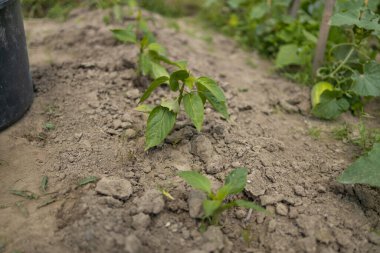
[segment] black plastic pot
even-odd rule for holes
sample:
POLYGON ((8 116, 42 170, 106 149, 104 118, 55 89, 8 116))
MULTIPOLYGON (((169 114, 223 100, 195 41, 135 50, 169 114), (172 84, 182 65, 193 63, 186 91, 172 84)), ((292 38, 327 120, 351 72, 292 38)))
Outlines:
POLYGON ((22 15, 21 8, 19 0, 0 0, 0 130, 4 129, 21 118, 30 106, 33 100, 33 88, 29 68, 29 64, 22 15))

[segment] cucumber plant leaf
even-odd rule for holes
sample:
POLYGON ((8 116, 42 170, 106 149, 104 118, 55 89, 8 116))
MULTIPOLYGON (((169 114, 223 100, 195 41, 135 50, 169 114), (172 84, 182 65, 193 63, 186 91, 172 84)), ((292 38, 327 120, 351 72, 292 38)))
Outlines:
POLYGON ((364 70, 363 74, 358 73, 360 72, 355 71, 354 75, 352 77, 353 80, 352 91, 356 92, 358 95, 363 96, 380 96, 380 64, 377 63, 373 61, 364 65, 364 70))
POLYGON ((148 88, 144 93, 140 99, 139 104, 143 102, 147 99, 148 99, 152 92, 156 89, 161 85, 166 83, 169 79, 167 76, 162 76, 154 80, 148 88))
POLYGON ((338 182, 345 184, 366 184, 371 186, 380 187, 380 143, 376 143, 371 151, 366 156, 362 156, 346 169, 343 173, 338 179, 338 182))
POLYGON ((200 190, 208 194, 211 194, 211 184, 210 180, 206 177, 197 172, 193 171, 183 171, 178 173, 178 175, 183 179, 191 186, 195 189, 200 190))
POLYGON ((342 97, 342 95, 340 91, 335 91, 325 90, 320 97, 320 102, 314 108, 313 107, 312 114, 320 118, 329 120, 337 118, 338 116, 349 109, 350 105, 346 98, 342 97))
POLYGON ((184 106, 186 114, 189 116, 197 130, 201 131, 204 119, 204 105, 200 96, 196 93, 187 93, 183 98, 184 106))
POLYGON ((156 146, 163 142, 164 140, 173 128, 176 120, 176 113, 172 112, 167 108, 160 106, 158 106, 154 109, 153 109, 149 116, 147 123, 146 136, 145 134, 146 140, 146 146, 145 151, 152 147, 156 146))
POLYGON ((293 65, 301 65, 303 62, 302 58, 298 53, 298 46, 294 44, 288 44, 290 45, 285 45, 280 47, 279 52, 277 55, 275 63, 277 69, 278 68, 282 68, 286 66, 293 65))

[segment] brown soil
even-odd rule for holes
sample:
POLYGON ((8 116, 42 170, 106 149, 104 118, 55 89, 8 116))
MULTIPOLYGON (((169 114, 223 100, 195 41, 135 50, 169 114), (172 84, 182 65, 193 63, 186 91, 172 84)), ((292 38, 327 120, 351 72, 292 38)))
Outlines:
MULTIPOLYGON (((132 45, 123 45, 116 42, 103 22, 101 12, 76 11, 65 23, 58 23, 48 20, 26 20, 31 65, 35 89, 35 100, 31 109, 21 121, 0 134, 0 252, 277 252, 380 252, 380 238, 374 231, 379 231, 380 194, 378 190, 363 186, 344 186, 336 183, 336 178, 359 154, 359 148, 333 139, 329 133, 343 121, 331 123, 316 120, 309 115, 308 90, 276 76, 270 72, 271 66, 254 54, 243 51, 229 39, 211 32, 198 32, 191 19, 179 21, 181 30, 176 31, 168 21, 156 15, 150 15, 158 40, 167 47, 171 57, 178 60, 186 59, 195 74, 212 76, 217 79, 225 90, 232 116, 230 122, 223 121, 214 111, 207 109, 206 120, 202 133, 197 133, 186 118, 181 116, 174 132, 163 145, 148 152, 144 152, 144 129, 146 116, 133 110, 144 88, 135 84, 135 68, 138 49, 132 45), (190 217, 188 200, 197 201, 187 185, 175 174, 180 170, 197 170, 206 173, 216 186, 220 184, 228 172, 239 165, 249 168, 249 182, 244 193, 239 197, 256 201, 275 214, 271 216, 255 213, 247 220, 247 210, 237 209, 228 211, 222 218, 222 227, 211 227, 204 235, 198 232, 199 221, 190 217), (29 200, 10 194, 12 189, 33 191, 41 196, 36 200, 29 200), (90 176, 102 177, 102 183, 78 187, 78 180, 90 176), (43 175, 49 176, 48 195, 42 194, 39 187, 43 175), (308 134, 312 126, 322 130, 321 136, 317 141, 308 134), (166 189, 176 200, 168 199, 157 193, 157 189, 166 189), (47 122, 54 123, 55 130, 43 130, 47 122), (50 199, 57 200, 51 204, 38 208, 41 204, 50 199), (118 191, 112 192, 116 183, 118 191)), ((152 97, 151 102, 159 101, 167 91, 163 88, 152 97)), ((349 115, 345 115, 345 120, 357 121, 349 115)), ((380 126, 379 120, 373 120, 373 126, 380 126)))

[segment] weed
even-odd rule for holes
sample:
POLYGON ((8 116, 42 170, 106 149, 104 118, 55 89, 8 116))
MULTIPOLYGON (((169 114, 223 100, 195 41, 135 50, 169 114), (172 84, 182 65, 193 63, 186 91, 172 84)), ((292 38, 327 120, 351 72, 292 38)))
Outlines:
POLYGON ((48 185, 48 178, 47 176, 43 176, 41 180, 40 189, 42 192, 46 193, 46 192, 48 185))
POLYGON ((238 200, 227 201, 229 196, 240 193, 244 190, 246 184, 248 171, 246 168, 237 168, 230 173, 226 178, 224 186, 218 189, 216 193, 212 192, 211 183, 208 178, 194 171, 184 171, 179 173, 179 176, 195 189, 203 191, 207 194, 207 199, 203 203, 204 216, 203 219, 204 224, 218 225, 220 221, 220 216, 224 211, 237 206, 263 212, 267 212, 264 208, 252 202, 238 199, 238 200))
POLYGON ((22 197, 28 199, 32 200, 34 199, 38 199, 39 197, 38 195, 30 191, 26 190, 11 190, 10 193, 14 195, 22 197))
POLYGON ((91 183, 96 183, 99 179, 98 177, 94 176, 90 176, 82 179, 78 182, 78 186, 84 186, 91 183))
POLYGON ((51 131, 55 129, 55 125, 51 122, 47 122, 46 124, 45 122, 44 128, 43 126, 44 130, 49 131, 51 131))
POLYGON ((318 140, 320 137, 321 133, 321 129, 317 127, 312 127, 308 129, 308 133, 314 140, 318 140))
POLYGON ((352 130, 351 131, 350 124, 349 126, 346 122, 345 124, 339 127, 334 128, 332 131, 333 138, 337 140, 346 141, 349 139, 349 136, 352 130))

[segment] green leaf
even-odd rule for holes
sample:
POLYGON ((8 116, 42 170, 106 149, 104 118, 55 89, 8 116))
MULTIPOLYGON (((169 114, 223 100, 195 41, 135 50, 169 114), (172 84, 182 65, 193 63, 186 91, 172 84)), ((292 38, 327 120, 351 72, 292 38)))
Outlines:
POLYGON ((248 171, 246 168, 238 168, 234 170, 233 170, 226 178, 224 186, 220 188, 216 194, 216 199, 219 200, 223 200, 229 195, 233 194, 237 194, 243 191, 245 187, 247 181, 247 177, 248 171))
POLYGON ((312 89, 311 92, 311 100, 313 109, 317 104, 321 103, 320 102, 320 98, 322 94, 325 90, 334 90, 334 86, 331 84, 327 82, 320 82, 316 84, 315 84, 312 89))
POLYGON ((353 76, 353 81, 352 90, 356 93, 361 96, 380 96, 380 64, 377 63, 373 61, 364 65, 364 73, 362 74, 356 71, 353 76))
POLYGON ((211 194, 211 183, 208 178, 197 172, 193 171, 183 171, 178 173, 178 175, 183 179, 191 186, 195 189, 200 190, 208 194, 211 194))
POLYGON ((215 98, 217 101, 224 102, 226 101, 226 99, 224 95, 223 90, 219 87, 215 81, 207 77, 201 77, 197 79, 197 83, 201 85, 207 89, 215 98))
POLYGON ((287 44, 289 45, 285 45, 281 46, 277 55, 275 63, 277 69, 278 68, 282 68, 286 66, 293 65, 300 65, 303 63, 302 59, 298 53, 298 46, 294 44, 287 44))
POLYGON ((216 200, 204 200, 203 203, 204 215, 205 217, 209 217, 213 216, 214 213, 221 207, 222 203, 222 201, 216 200))
POLYGON ((350 105, 348 101, 344 97, 343 98, 341 92, 337 91, 335 91, 325 90, 322 94, 320 98, 320 102, 313 108, 312 113, 315 116, 320 118, 329 120, 337 118, 341 113, 345 112, 349 109, 350 105))
POLYGON ((147 48, 150 50, 157 52, 159 54, 164 55, 166 54, 166 50, 161 44, 157 43, 152 43, 150 44, 149 44, 147 48))
POLYGON ((200 96, 196 93, 187 93, 183 98, 184 105, 185 111, 192 121, 198 131, 201 131, 204 119, 204 105, 200 96))
MULTIPOLYGON (((201 83, 197 82, 198 95, 201 97, 203 103, 205 103, 207 99, 208 100, 214 109, 220 113, 225 119, 228 119, 229 117, 228 109, 227 108, 226 102, 224 99, 223 101, 215 97, 211 91, 201 83)), ((213 85, 209 85, 213 90, 213 85)), ((215 92, 213 93, 217 93, 219 92, 215 92)), ((223 94, 223 91, 221 91, 222 93, 223 94)), ((224 94, 223 97, 225 100, 224 96, 224 94)), ((217 88, 221 89, 218 87, 217 87, 217 88)))
POLYGON ((174 72, 170 75, 170 79, 169 84, 172 91, 177 91, 179 88, 179 81, 181 81, 185 82, 185 81, 189 76, 189 72, 185 70, 179 70, 174 72))
POLYGON ((169 74, 165 67, 164 68, 161 64, 154 61, 151 61, 151 74, 152 78, 157 79, 155 78, 163 77, 161 76, 169 77, 169 74))
POLYGON ((41 182, 40 188, 42 192, 46 192, 46 191, 48 184, 48 178, 47 176, 43 176, 41 182))
POLYGON ((146 135, 145 133, 146 141, 146 146, 145 151, 152 147, 159 145, 167 136, 173 128, 176 120, 176 113, 172 112, 167 108, 161 106, 157 106, 157 107, 153 109, 149 116, 147 124, 146 135))
POLYGON ((140 99, 139 104, 145 101, 151 94, 151 93, 161 85, 166 83, 169 79, 167 76, 162 76, 154 80, 148 88, 144 93, 140 99))
POLYGON ((179 105, 178 100, 164 100, 161 102, 161 106, 167 108, 171 111, 177 114, 178 113, 180 108, 179 105))
POLYGON ((38 199, 39 197, 38 195, 30 191, 26 190, 10 190, 11 194, 22 197, 32 200, 34 199, 38 199))
POLYGON ((138 63, 139 67, 139 71, 145 76, 149 74, 151 71, 151 60, 148 54, 144 53, 143 53, 139 55, 139 59, 138 63))
POLYGON ((94 176, 91 176, 84 178, 79 181, 78 186, 82 186, 92 183, 96 183, 99 179, 98 177, 94 176))
POLYGON ((267 3, 265 2, 261 2, 261 3, 254 5, 252 9, 251 10, 250 14, 250 18, 254 20, 258 20, 262 18, 267 14, 270 9, 267 3))
POLYGON ((346 169, 343 173, 338 179, 338 182, 345 184, 366 184, 371 186, 380 187, 380 143, 376 143, 373 147, 373 149, 369 152, 367 156, 362 156, 346 169))
POLYGON ((195 81, 196 81, 196 78, 193 76, 189 76, 185 81, 185 85, 191 90, 193 89, 195 81))
POLYGON ((264 208, 257 204, 253 202, 244 200, 235 200, 234 202, 236 205, 237 206, 246 208, 255 210, 261 212, 268 213, 268 211, 264 208))
POLYGON ((146 113, 150 113, 154 108, 154 106, 145 104, 142 104, 140 105, 135 108, 133 108, 137 111, 146 113))
POLYGON ((136 43, 137 41, 136 35, 134 31, 133 32, 134 28, 132 25, 130 25, 125 29, 115 29, 111 30, 111 31, 116 39, 122 42, 127 43, 136 43))

